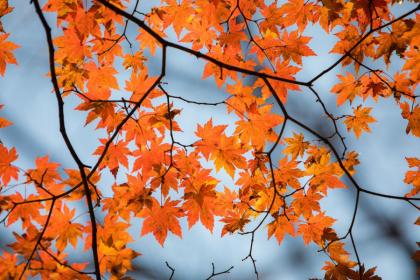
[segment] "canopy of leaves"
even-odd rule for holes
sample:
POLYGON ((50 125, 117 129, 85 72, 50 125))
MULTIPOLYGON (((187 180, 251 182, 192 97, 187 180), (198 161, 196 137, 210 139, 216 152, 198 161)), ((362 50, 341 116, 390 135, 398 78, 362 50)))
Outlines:
MULTIPOLYGON (((420 17, 418 4, 408 4, 409 9, 403 14, 395 12, 396 0, 307 0, 266 1, 260 0, 164 0, 148 11, 142 11, 140 0, 32 0, 33 9, 42 24, 46 47, 38 51, 48 51, 51 87, 58 104, 58 125, 67 150, 62 152, 74 161, 74 169, 64 169, 47 156, 36 158, 31 168, 19 167, 19 151, 10 143, 0 142, 0 217, 6 228, 17 223, 21 230, 14 233, 14 242, 0 249, 0 279, 102 279, 130 279, 127 273, 133 269, 132 261, 141 254, 128 246, 137 237, 152 234, 162 247, 170 234, 183 238, 181 223, 185 218, 189 229, 200 223, 213 234, 215 222, 223 224, 221 235, 238 233, 251 236, 249 255, 256 277, 260 277, 252 251, 255 231, 267 231, 268 238, 274 237, 280 245, 287 236, 302 238, 304 245, 315 244, 329 259, 322 268, 325 279, 380 279, 374 267, 366 268, 358 254, 353 232, 360 194, 404 201, 419 211, 420 160, 413 155, 405 155, 409 169, 402 180, 413 188, 405 195, 397 196, 370 191, 353 177, 359 163, 357 151, 348 151, 345 141, 347 133, 353 132, 358 139, 373 130, 376 124, 375 107, 367 107, 367 102, 389 99, 400 110, 407 127, 401 130, 413 137, 420 137, 420 107, 415 92, 419 79, 420 17), (167 50, 171 48, 203 60, 202 79, 210 79, 228 96, 218 103, 193 101, 167 91, 166 81, 167 50), (73 109, 86 115, 85 123, 102 133, 94 150, 95 162, 85 162, 73 146, 65 121, 65 100, 74 96, 80 103, 73 109), (199 106, 200 112, 208 106, 220 106, 236 121, 232 123, 220 123, 211 117, 196 125, 193 143, 183 143, 177 139, 186 125, 176 120, 184 113, 173 105, 175 100, 199 106), (347 232, 341 236, 334 230, 335 218, 329 216, 320 203, 332 189, 346 189, 356 192, 355 210, 347 232), (314 40, 307 31, 310 26, 318 26, 336 41, 329 48, 338 58, 333 64, 322 67, 317 75, 300 81, 297 74, 306 67, 305 58, 318 55, 308 44, 314 40), (288 97, 298 91, 314 95, 326 121, 334 127, 331 135, 324 135, 289 112, 287 106, 288 97), (342 114, 332 113, 314 87, 318 80, 333 69, 342 66, 342 71, 330 89, 342 114), (403 60, 402 68, 392 75, 368 65, 375 62, 391 63, 396 54, 403 60), (81 243, 92 259, 89 263, 70 262, 69 253, 81 243), (89 223, 81 220, 82 211, 76 206, 79 201, 87 204, 89 223), (226 173, 234 182, 234 187, 224 187, 218 175, 226 173), (147 64, 150 59, 160 60, 161 68, 158 74, 147 64), (138 236, 133 236, 129 229, 134 219, 139 221, 138 236), (285 127, 294 124, 292 136, 285 138, 285 127), (100 180, 108 171, 113 175, 114 182, 100 180), (136 37, 129 36, 128 27, 136 28, 136 37), (112 197, 103 196, 104 190, 110 190, 112 197)), ((9 68, 18 63, 15 56, 20 47, 9 39, 12 31, 1 22, 13 9, 6 0, 0 0, 0 74, 6 80, 9 68)), ((13 123, 0 116, 0 130, 13 123)), ((213 267, 212 277, 232 270, 216 273, 213 267)))

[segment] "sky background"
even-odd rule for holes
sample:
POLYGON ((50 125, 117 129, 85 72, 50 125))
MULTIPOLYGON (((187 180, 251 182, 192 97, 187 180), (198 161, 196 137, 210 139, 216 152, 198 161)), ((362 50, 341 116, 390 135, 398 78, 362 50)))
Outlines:
MULTIPOLYGON (((59 134, 55 96, 51 92, 50 79, 45 75, 48 71, 48 57, 44 32, 29 1, 13 0, 9 4, 16 7, 14 12, 4 18, 4 28, 11 33, 10 39, 22 47, 15 52, 19 66, 8 66, 5 78, 0 78, 0 104, 6 104, 0 115, 14 122, 13 126, 0 130, 0 139, 7 146, 15 146, 19 154, 18 165, 25 168, 33 168, 35 158, 46 155, 66 168, 75 166, 59 134)), ((217 279, 254 279, 251 261, 241 261, 249 252, 250 236, 230 235, 220 238, 221 225, 216 223, 213 235, 198 223, 188 232, 185 219, 183 226, 183 240, 170 234, 162 249, 151 234, 140 238, 140 224, 134 222, 130 232, 137 241, 130 246, 144 255, 136 259, 135 266, 139 273, 133 274, 136 279, 166 279, 171 274, 164 261, 175 268, 175 279, 206 279, 211 273, 211 263, 214 262, 217 272, 235 266, 230 274, 221 276, 217 279)), ((385 279, 415 279, 415 265, 410 257, 420 233, 413 224, 417 216, 414 208, 407 203, 362 194, 354 232, 360 257, 367 267, 378 266, 377 273, 385 279)), ((355 177, 365 189, 402 196, 410 189, 403 181, 407 166, 404 156, 420 157, 419 140, 405 134, 406 121, 402 119, 398 105, 391 98, 375 104, 370 100, 365 104, 374 105, 373 116, 379 121, 371 126, 372 132, 356 140, 353 135, 348 135, 346 140, 350 150, 357 150, 361 161, 355 177)), ((275 239, 267 240, 266 228, 257 232, 253 254, 256 259, 261 279, 304 279, 323 276, 321 269, 326 258, 322 253, 317 253, 318 246, 304 246, 301 238, 286 238, 279 247, 275 239)), ((199 101, 221 101, 228 95, 215 86, 213 79, 201 80, 204 63, 195 58, 175 50, 168 49, 167 90, 172 94, 199 101)), ((91 155, 98 144, 98 137, 104 135, 94 131, 94 125, 84 126, 86 113, 71 110, 78 104, 77 98, 66 98, 66 124, 71 140, 84 162, 94 163, 96 158, 91 155)), ((175 135, 182 143, 194 142, 194 132, 198 123, 203 124, 211 117, 216 124, 234 121, 223 107, 208 107, 196 106, 174 101, 175 107, 184 109, 177 119, 185 133, 175 135)), ((304 35, 313 37, 310 46, 319 56, 303 59, 303 69, 297 77, 307 81, 336 60, 338 56, 327 54, 334 44, 334 38, 318 28, 309 28, 304 35)), ((289 93, 287 108, 293 115, 328 135, 332 128, 327 125, 319 104, 315 103, 313 95, 305 91, 289 93)), ((341 234, 346 233, 352 214, 355 194, 354 189, 329 191, 329 196, 322 201, 322 207, 328 214, 336 219, 335 228, 341 234)), ((315 87, 331 111, 335 113, 335 96, 328 91, 337 81, 336 74, 345 72, 341 67, 337 67, 317 81, 315 87)), ((0 228, 0 245, 13 241, 11 232, 20 228, 15 227, 11 229, 0 228)), ((83 254, 70 253, 74 260, 90 261, 90 252, 83 254)), ((392 73, 401 68, 402 62, 394 57, 388 72, 392 73)), ((223 185, 234 188, 233 182, 223 173, 219 176, 223 181, 223 185)), ((113 182, 112 176, 103 176, 101 183, 108 188, 113 182)), ((401 14, 413 6, 396 6, 395 14, 401 14)), ((155 69, 159 68, 159 56, 150 61, 149 66, 155 69)), ((133 25, 129 25, 129 33, 134 40, 138 29, 133 25)), ((153 1, 147 1, 147 5, 141 3, 139 11, 148 11, 153 1)), ((121 80, 129 74, 121 71, 119 76, 121 89, 125 83, 121 80)), ((286 135, 290 135, 297 129, 289 123, 286 135)), ((52 27, 56 23, 50 14, 48 19, 52 27)), ((348 242, 346 248, 351 252, 351 246, 348 242)), ((78 222, 86 221, 83 215, 78 222)), ((385 67, 376 62, 375 67, 385 67)), ((315 139, 310 135, 305 135, 310 139, 315 139)))

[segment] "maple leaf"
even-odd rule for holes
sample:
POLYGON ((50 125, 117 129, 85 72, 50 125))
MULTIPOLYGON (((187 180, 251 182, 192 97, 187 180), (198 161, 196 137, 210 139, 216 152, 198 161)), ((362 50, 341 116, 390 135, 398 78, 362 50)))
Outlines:
MULTIPOLYGON (((102 162, 101 168, 108 167, 112 174, 116 177, 119 169, 120 164, 127 168, 128 168, 128 160, 126 156, 131 155, 131 151, 127 147, 128 143, 124 141, 118 141, 118 142, 110 144, 104 158, 102 162)), ((103 145, 99 147, 95 150, 94 155, 102 155, 105 149, 105 145, 108 141, 108 139, 99 139, 103 145)))
POLYGON ((12 249, 18 253, 26 258, 28 258, 32 253, 34 247, 37 242, 38 238, 36 237, 38 236, 40 232, 39 231, 34 225, 30 224, 27 229, 27 231, 22 234, 16 233, 18 232, 13 232, 13 234, 16 240, 15 242, 9 245, 12 249))
POLYGON ((62 92, 63 96, 67 96, 75 87, 80 88, 84 88, 85 81, 88 77, 88 70, 84 69, 84 65, 77 63, 70 63, 70 62, 62 65, 56 68, 56 74, 58 81, 59 86, 64 88, 62 89, 67 90, 62 92))
POLYGON ((363 0, 352 0, 353 4, 352 17, 357 19, 358 26, 363 33, 369 25, 372 25, 372 29, 378 26, 382 23, 382 20, 390 20, 389 16, 388 1, 384 0, 373 0, 370 4, 363 0), (377 17, 373 18, 371 16, 371 9, 375 9, 377 17))
POLYGON ((17 64, 16 58, 15 57, 12 52, 13 51, 18 48, 19 48, 19 46, 12 42, 8 41, 6 41, 9 36, 10 35, 6 33, 4 34, 0 34, 0 76, 4 76, 6 69, 6 65, 9 64, 17 64))
POLYGON ((216 32, 209 21, 204 17, 200 20, 193 20, 190 24, 185 27, 189 31, 179 42, 187 42, 192 43, 192 49, 198 51, 205 47, 210 51, 212 44, 213 40, 218 36, 216 32))
POLYGON ((293 209, 297 216, 303 215, 305 219, 309 219, 312 215, 313 211, 320 212, 321 208, 319 202, 323 197, 322 195, 316 192, 311 189, 309 189, 309 191, 305 194, 302 192, 298 192, 293 195, 294 199, 291 204, 293 208, 293 209))
POLYGON ((322 212, 314 216, 310 216, 307 220, 307 222, 299 225, 297 231, 303 238, 305 246, 307 245, 312 241, 316 243, 320 243, 324 229, 332 226, 336 219, 327 216, 322 212))
POLYGON ((280 37, 277 32, 274 32, 269 29, 265 30, 265 32, 260 34, 262 36, 257 36, 254 39, 254 43, 248 52, 257 54, 258 63, 262 64, 266 60, 270 61, 271 65, 273 64, 273 61, 277 60, 277 57, 281 55, 286 47, 286 43, 280 39, 280 37))
POLYGON ((4 118, 0 117, 0 128, 4 128, 9 126, 13 124, 13 123, 8 120, 4 118))
POLYGON ((346 2, 341 0, 337 1, 333 0, 322 0, 322 6, 320 10, 318 10, 319 14, 319 23, 322 28, 328 33, 337 25, 344 25, 348 24, 349 20, 350 20, 353 9, 353 2, 346 2))
POLYGON ((263 18, 259 25, 260 29, 264 32, 268 30, 275 32, 276 32, 277 37, 279 35, 277 31, 277 27, 283 19, 282 18, 283 14, 275 2, 274 2, 269 5, 264 5, 261 11, 263 18))
MULTIPOLYGON (((275 65, 275 74, 271 71, 263 71, 269 74, 273 74, 280 77, 292 80, 295 80, 295 76, 302 68, 291 65, 290 59, 282 61, 278 60, 275 65)), ((278 81, 270 81, 271 85, 276 89, 276 93, 279 98, 283 103, 287 102, 288 93, 290 90, 295 91, 301 91, 299 85, 293 83, 289 83, 278 81)), ((254 86, 258 87, 262 87, 262 93, 263 97, 268 97, 272 95, 269 88, 265 84, 264 80, 258 79, 254 86)))
POLYGON ((347 266, 339 263, 340 264, 335 264, 331 262, 327 261, 325 265, 322 269, 326 271, 325 274, 325 279, 328 280, 340 280, 355 279, 359 279, 357 278, 352 278, 355 277, 360 277, 357 273, 347 266))
POLYGON ((419 137, 420 137, 420 107, 417 103, 414 108, 410 109, 410 105, 406 102, 400 104, 400 109, 401 107, 402 112, 401 114, 403 118, 408 120, 408 123, 406 128, 406 132, 407 134, 411 132, 414 136, 419 137))
POLYGON ((414 21, 410 19, 404 20, 395 22, 392 26, 392 31, 388 33, 386 32, 379 32, 379 34, 376 38, 379 46, 376 51, 376 59, 383 56, 387 67, 390 63, 390 59, 391 55, 394 51, 401 57, 405 51, 407 47, 407 40, 404 36, 404 33, 410 30, 414 24, 414 21))
POLYGON ((109 29, 105 29, 103 37, 100 32, 96 32, 97 34, 92 35, 96 37, 88 42, 92 44, 90 49, 92 53, 96 53, 98 58, 98 63, 101 65, 112 65, 117 57, 123 57, 123 49, 121 45, 122 40, 121 35, 115 32, 117 30, 108 28, 109 29))
POLYGON ((251 143, 257 150, 261 150, 265 144, 266 141, 269 140, 275 143, 277 136, 273 129, 277 126, 283 122, 283 117, 276 114, 271 113, 272 106, 268 105, 262 106, 257 108, 254 103, 248 111, 248 116, 246 120, 240 120, 235 123, 237 126, 234 133, 238 135, 241 141, 241 143, 246 144, 251 143))
POLYGON ((172 26, 178 38, 179 38, 182 30, 186 28, 186 24, 187 25, 191 19, 191 17, 195 12, 194 8, 186 2, 177 3, 176 1, 165 1, 170 3, 166 6, 162 7, 163 11, 162 16, 164 20, 163 26, 165 29, 169 26, 172 26))
MULTIPOLYGON (((301 68, 294 66, 290 65, 290 60, 285 60, 282 62, 278 61, 276 64, 276 76, 292 80, 295 80, 295 76, 301 69, 301 68)), ((287 102, 287 98, 289 90, 296 91, 300 91, 300 87, 298 85, 291 83, 286 83, 278 81, 273 81, 272 86, 276 88, 276 93, 282 102, 285 103, 287 102)), ((270 90, 266 87, 263 87, 263 92, 270 90)))
POLYGON ((97 21, 95 18, 95 13, 92 11, 86 11, 83 7, 79 6, 78 7, 74 19, 73 23, 75 28, 77 32, 82 38, 86 38, 91 34, 97 33, 99 30, 99 26, 97 21))
POLYGON ((10 211, 14 206, 14 205, 9 196, 0 196, 0 213, 6 210, 6 211, 10 211))
POLYGON ((225 216, 227 212, 232 211, 233 207, 234 207, 234 203, 238 198, 238 193, 232 190, 225 186, 223 192, 216 192, 216 198, 214 202, 215 206, 214 213, 219 216, 225 216))
POLYGON ((63 186, 61 183, 62 178, 60 174, 57 169, 60 165, 54 162, 50 162, 48 155, 43 157, 38 157, 35 161, 36 168, 32 169, 28 169, 26 173, 28 183, 29 182, 33 182, 37 188, 38 192, 43 195, 51 195, 47 191, 54 193, 62 190, 63 186))
POLYGON ((281 216, 276 217, 274 221, 273 221, 267 225, 268 229, 268 237, 269 239, 274 235, 280 245, 286 235, 287 234, 291 235, 293 237, 296 235, 294 225, 296 223, 296 219, 292 217, 292 219, 289 214, 287 217, 283 215, 279 215, 281 216))
POLYGON ((309 21, 314 21, 314 16, 312 13, 314 7, 313 3, 304 2, 304 0, 288 0, 285 4, 281 5, 278 12, 282 15, 285 15, 278 21, 282 24, 287 27, 297 23, 299 33, 302 32, 306 27, 309 21))
POLYGON ((376 121, 376 119, 375 119, 369 115, 372 109, 371 107, 362 107, 360 104, 357 108, 353 109, 354 115, 352 116, 348 116, 344 119, 344 123, 346 126, 348 131, 353 130, 356 136, 356 138, 359 138, 362 132, 363 131, 370 132, 369 123, 377 122, 376 121))
MULTIPOLYGON (((335 34, 340 40, 337 42, 331 50, 330 53, 344 54, 348 52, 360 39, 361 34, 357 26, 349 25, 341 31, 335 34)), ((373 40, 371 37, 367 37, 363 42, 358 45, 351 53, 353 57, 355 57, 357 61, 362 62, 365 56, 366 55, 371 57, 375 57, 373 40)), ((356 73, 359 71, 360 65, 350 58, 346 57, 342 62, 343 67, 351 63, 355 64, 356 73)))
POLYGON ((133 93, 130 99, 137 102, 142 97, 155 81, 157 79, 154 77, 149 77, 147 70, 148 69, 142 69, 139 72, 133 71, 129 80, 127 82, 126 80, 126 85, 125 89, 133 93))
POLYGON ((307 175, 313 176, 312 177, 309 182, 311 188, 313 188, 327 195, 327 188, 347 188, 341 181, 338 177, 344 174, 337 164, 331 163, 330 160, 331 156, 329 151, 324 147, 310 146, 307 151, 308 157, 305 162, 306 171, 307 175))
POLYGON ((158 41, 152 36, 148 33, 144 31, 141 29, 139 29, 139 34, 136 38, 136 40, 140 43, 141 49, 149 49, 152 55, 156 55, 155 54, 157 47, 160 47, 160 45, 158 41))
POLYGON ((213 231, 214 223, 214 205, 213 201, 216 197, 215 185, 219 182, 209 175, 210 170, 202 170, 193 175, 195 176, 185 181, 186 187, 184 193, 184 197, 185 201, 182 207, 187 215, 188 225, 189 229, 197 222, 199 218, 203 225, 211 232, 213 231))
POLYGON ((156 139, 149 148, 140 148, 132 153, 136 158, 133 166, 133 170, 137 170, 141 169, 144 174, 153 174, 158 176, 161 175, 162 168, 164 168, 164 166, 167 162, 169 165, 169 159, 166 155, 169 150, 171 146, 167 143, 162 143, 163 139, 156 139))
MULTIPOLYGON (((217 86, 220 88, 225 82, 227 77, 226 73, 227 72, 222 70, 222 68, 217 65, 216 64, 211 62, 207 62, 203 70, 203 73, 202 78, 205 79, 211 76, 213 76, 217 86)), ((223 58, 223 53, 221 46, 217 47, 217 46, 211 50, 212 54, 212 55, 215 59, 219 59, 223 58)))
POLYGON ((346 76, 339 74, 337 76, 341 81, 342 82, 338 83, 332 87, 331 91, 337 94, 338 94, 337 99, 337 106, 341 106, 347 99, 351 104, 358 92, 357 87, 359 82, 355 79, 354 75, 349 72, 347 72, 346 76))
POLYGON ((311 37, 304 36, 300 36, 297 31, 293 31, 289 33, 285 30, 283 33, 282 40, 286 45, 282 55, 285 60, 291 59, 295 62, 300 65, 302 64, 302 56, 316 56, 315 52, 310 48, 307 45, 311 39, 311 37))
MULTIPOLYGON (((18 204, 26 199, 18 192, 9 196, 10 201, 16 204, 16 208, 12 211, 10 213, 7 218, 7 226, 11 225, 20 220, 22 221, 22 229, 32 227, 34 222, 40 224, 45 219, 40 215, 41 205, 40 203, 32 203, 18 204)), ((37 198, 35 195, 30 195, 26 198, 29 200, 37 198)))
POLYGON ((87 280, 91 278, 86 275, 82 275, 77 271, 83 271, 87 265, 87 263, 67 263, 68 254, 61 252, 56 253, 47 249, 43 246, 43 250, 38 252, 39 260, 32 260, 31 265, 35 268, 41 268, 36 272, 39 272, 42 279, 50 278, 55 279, 55 278, 66 279, 74 279, 87 280))
POLYGON ((154 112, 148 116, 148 122, 151 127, 156 128, 160 132, 162 136, 165 134, 165 130, 169 130, 172 129, 172 131, 182 131, 175 119, 173 118, 182 112, 178 109, 172 109, 173 104, 169 104, 169 113, 167 104, 163 104, 154 108, 154 112))
POLYGON ((12 179, 16 180, 18 179, 19 169, 15 166, 12 165, 12 161, 13 163, 18 157, 16 150, 14 147, 8 150, 7 148, 0 143, 0 178, 2 182, 2 185, 7 185, 10 181, 12 179))
MULTIPOLYGON (((67 17, 67 15, 71 14, 75 14, 80 3, 78 0, 69 0, 65 1, 53 0, 48 0, 46 4, 44 5, 43 10, 51 12, 57 12, 57 17, 62 20, 63 19, 67 17)), ((61 21, 57 22, 60 23, 61 21)))
POLYGON ((349 172, 349 173, 353 175, 355 172, 355 171, 354 167, 360 163, 359 159, 357 158, 359 154, 354 151, 349 151, 351 152, 347 153, 343 163, 345 167, 349 172))
POLYGON ((408 163, 409 168, 415 168, 415 170, 411 170, 407 171, 405 175, 404 182, 407 184, 411 184, 413 185, 413 189, 405 196, 409 197, 413 197, 417 195, 420 191, 420 160, 416 158, 412 158, 406 157, 406 160, 408 163))
POLYGON ((387 85, 386 84, 387 80, 386 77, 382 77, 380 73, 375 73, 378 75, 371 74, 373 75, 365 75, 361 77, 359 81, 361 85, 360 86, 360 91, 357 93, 362 96, 365 101, 368 96, 372 96, 375 101, 377 101, 379 95, 380 96, 385 97, 391 95, 391 91, 387 85))
POLYGON ((143 236, 149 233, 153 233, 154 236, 159 243, 163 247, 165 241, 167 237, 168 231, 170 231, 174 234, 182 238, 182 231, 178 219, 184 216, 184 214, 181 208, 177 207, 179 201, 171 201, 167 199, 162 207, 157 200, 153 200, 153 204, 151 209, 146 208, 141 212, 140 216, 145 218, 141 232, 142 237, 143 236))
POLYGON ((54 41, 54 43, 57 47, 56 56, 56 60, 62 64, 67 61, 78 63, 86 57, 91 57, 91 51, 88 45, 84 42, 86 38, 81 38, 78 34, 77 30, 74 28, 64 29, 64 35, 57 37, 54 41))
POLYGON ((284 142, 288 143, 286 147, 282 152, 287 155, 290 154, 292 157, 292 159, 296 159, 299 155, 301 157, 304 155, 305 151, 309 146, 309 142, 305 141, 304 140, 304 135, 300 133, 301 134, 297 134, 293 132, 293 137, 291 138, 284 138, 284 142))
POLYGON ((226 90, 229 94, 231 94, 230 98, 226 101, 228 105, 226 110, 229 112, 235 112, 238 116, 243 117, 246 112, 250 110, 251 106, 260 105, 262 102, 262 100, 258 98, 253 94, 254 88, 250 86, 243 85, 243 82, 239 80, 233 85, 227 83, 226 90))
POLYGON ((145 67, 144 63, 147 61, 147 57, 143 55, 143 51, 139 51, 133 54, 127 54, 124 56, 124 60, 123 65, 125 69, 129 69, 132 68, 134 72, 138 72, 140 70, 144 69, 145 67))
POLYGON ((115 111, 115 107, 112 103, 104 102, 92 102, 88 100, 83 103, 82 103, 75 108, 76 110, 85 111, 89 111, 88 116, 87 114, 85 125, 87 125, 93 121, 98 118, 100 119, 100 124, 99 122, 97 126, 98 128, 102 126, 102 122, 104 124, 109 122, 107 121, 113 120, 115 115, 116 115, 115 111))
MULTIPOLYGON (((10 6, 9 7, 8 0, 0 0, 0 19, 7 14, 12 12, 14 8, 10 6)), ((4 30, 1 21, 0 22, 0 32, 4 32, 4 30)))
POLYGON ((411 48, 403 54, 406 58, 404 65, 402 69, 403 70, 407 70, 410 72, 410 76, 411 80, 418 82, 420 79, 420 67, 417 66, 420 64, 420 54, 419 50, 415 48, 411 48))
POLYGON ((18 278, 21 274, 23 270, 23 268, 25 264, 23 263, 18 264, 19 262, 19 255, 16 253, 10 253, 6 250, 2 251, 2 252, 0 256, 0 274, 2 277, 2 279, 14 279, 18 278))
POLYGON ((139 172, 136 176, 132 176, 127 173, 127 182, 118 185, 114 184, 112 188, 114 194, 113 198, 107 198, 103 200, 104 209, 114 214, 119 216, 126 221, 130 221, 131 217, 131 213, 137 214, 145 207, 152 208, 153 203, 152 192, 151 188, 146 187, 147 181, 147 176, 142 176, 139 172))
POLYGON ((295 189, 299 189, 301 185, 299 179, 305 175, 305 172, 299 169, 298 166, 299 162, 293 160, 289 161, 287 157, 285 157, 279 160, 278 168, 274 171, 275 178, 277 183, 283 187, 284 187, 284 191, 286 186, 289 186, 295 189))
POLYGON ((241 211, 237 208, 234 210, 228 210, 226 214, 224 216, 220 221, 224 223, 226 223, 225 224, 222 229, 221 235, 222 237, 226 234, 229 233, 233 233, 239 230, 239 231, 243 232, 245 225, 251 221, 246 213, 241 211))
POLYGON ((55 209, 54 214, 51 220, 51 225, 46 232, 45 236, 56 240, 55 247, 56 245, 57 250, 62 251, 66 248, 68 243, 70 243, 76 249, 78 238, 82 237, 83 231, 83 225, 79 223, 72 222, 76 212, 76 208, 70 209, 65 203, 62 210, 55 209))
POLYGON ((364 265, 361 265, 360 270, 356 273, 358 274, 357 279, 355 276, 354 279, 369 280, 381 280, 382 278, 376 275, 375 276, 376 267, 373 267, 365 271, 364 265), (361 274, 361 278, 360 276, 361 274))
POLYGON ((393 85, 394 94, 397 99, 400 99, 401 95, 403 94, 408 97, 414 97, 413 81, 411 81, 409 77, 408 78, 407 73, 403 73, 399 72, 401 73, 395 73, 394 76, 394 83, 390 83, 393 85))
POLYGON ((111 89, 119 89, 118 80, 114 77, 117 72, 114 67, 110 66, 97 66, 95 63, 91 62, 86 64, 85 63, 85 68, 89 73, 89 78, 86 85, 88 90, 88 96, 93 99, 108 99, 111 94, 111 89))
POLYGON ((344 243, 339 241, 335 241, 328 244, 328 252, 330 257, 335 261, 340 264, 345 265, 348 267, 352 267, 356 265, 358 263, 350 261, 349 258, 350 254, 344 249, 344 243))
POLYGON ((213 159, 217 172, 223 167, 229 175, 233 178, 237 168, 246 168, 246 162, 243 156, 242 157, 243 151, 236 136, 226 137, 223 133, 227 126, 213 126, 212 119, 210 119, 204 126, 198 125, 196 135, 202 139, 194 144, 197 148, 197 150, 201 152, 208 161, 209 157, 212 161, 213 159))
POLYGON ((322 167, 323 171, 313 177, 310 181, 310 186, 326 195, 329 193, 327 191, 329 187, 331 189, 336 188, 346 188, 346 185, 337 177, 338 173, 337 175, 333 173, 335 168, 334 169, 334 165, 328 165, 330 166, 326 166, 322 167))
MULTIPOLYGON (((249 198, 250 202, 246 203, 246 200, 241 200, 240 204, 235 204, 234 207, 239 207, 242 205, 251 205, 253 210, 251 210, 251 214, 253 214, 253 217, 257 217, 259 213, 255 211, 268 211, 275 215, 283 206, 283 201, 279 199, 275 199, 273 198, 275 193, 274 188, 267 189, 265 187, 261 189, 255 188, 254 191, 249 198), (274 203, 273 200, 274 199, 274 203)), ((282 193, 281 189, 279 192, 282 193)))
POLYGON ((123 247, 124 248, 116 248, 110 244, 111 240, 107 240, 110 242, 100 242, 99 247, 99 251, 103 254, 103 258, 101 258, 101 271, 109 271, 111 275, 111 279, 127 279, 126 274, 129 270, 133 270, 132 261, 140 254, 132 249, 123 247))
MULTIPOLYGON (((141 254, 127 247, 127 244, 133 240, 131 236, 127 231, 129 224, 125 222, 120 221, 119 217, 114 215, 109 214, 105 217, 103 225, 98 224, 98 253, 101 260, 100 267, 101 272, 109 272, 111 275, 111 279, 123 279, 128 270, 133 270, 132 260, 141 254)), ((92 246, 91 242, 92 238, 86 238, 85 249, 89 248, 92 246)), ((88 228, 88 232, 91 233, 91 232, 88 228)))
POLYGON ((245 41, 247 39, 245 33, 243 32, 245 27, 245 24, 234 21, 229 21, 229 28, 228 32, 223 32, 219 37, 220 45, 221 45, 225 48, 240 49, 240 47, 241 41, 245 41))
MULTIPOLYGON (((133 241, 132 236, 128 232, 129 224, 120 220, 118 216, 112 215, 106 215, 103 225, 99 225, 98 230, 98 235, 100 239, 107 247, 111 247, 118 250, 125 248, 128 243, 133 241)), ((87 242, 85 248, 90 248, 91 244, 87 242)))
POLYGON ((219 149, 211 153, 210 159, 213 159, 217 172, 223 167, 229 175, 233 178, 237 168, 246 168, 246 163, 244 157, 242 156, 243 150, 235 137, 221 137, 215 146, 219 149))
POLYGON ((253 208, 259 211, 263 211, 269 207, 271 200, 267 204, 267 200, 272 199, 272 193, 266 191, 266 187, 268 182, 264 175, 260 169, 256 169, 255 171, 249 172, 246 171, 239 174, 239 179, 235 183, 241 186, 239 195, 241 202, 246 202, 252 204, 253 208))

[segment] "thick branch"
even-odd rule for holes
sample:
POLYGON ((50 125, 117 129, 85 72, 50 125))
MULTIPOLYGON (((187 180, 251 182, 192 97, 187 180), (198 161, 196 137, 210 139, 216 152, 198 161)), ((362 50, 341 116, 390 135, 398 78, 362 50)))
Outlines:
POLYGON ((33 0, 36 12, 44 28, 47 40, 49 55, 49 64, 51 79, 58 105, 59 121, 59 125, 61 134, 66 146, 77 165, 82 179, 82 184, 83 184, 87 202, 92 226, 92 250, 94 262, 96 277, 97 280, 101 279, 97 247, 97 233, 96 222, 92 200, 87 177, 84 169, 86 165, 83 164, 76 152, 68 136, 65 125, 64 106, 64 102, 62 98, 55 69, 54 58, 55 52, 51 33, 51 29, 43 13, 38 0, 33 0))

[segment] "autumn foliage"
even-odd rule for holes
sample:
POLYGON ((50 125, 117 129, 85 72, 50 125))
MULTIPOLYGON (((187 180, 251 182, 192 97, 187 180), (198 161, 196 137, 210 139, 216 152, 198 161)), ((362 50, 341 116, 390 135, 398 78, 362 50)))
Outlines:
MULTIPOLYGON (((131 236, 127 231, 135 219, 143 222, 137 230, 141 236, 151 234, 163 247, 168 234, 183 237, 182 219, 186 219, 189 229, 199 222, 212 233, 222 235, 238 233, 250 236, 249 260, 258 279, 258 270, 252 251, 255 231, 265 231, 280 244, 286 235, 303 238, 304 244, 315 243, 329 258, 322 269, 326 279, 380 279, 375 273, 375 267, 366 268, 358 254, 353 231, 360 195, 377 196, 412 204, 414 211, 419 210, 420 160, 413 155, 405 155, 408 169, 403 182, 413 187, 402 191, 407 195, 397 196, 370 191, 353 178, 359 163, 358 151, 348 151, 345 140, 346 135, 353 134, 358 138, 369 132, 376 121, 373 108, 364 104, 369 100, 391 99, 400 110, 406 125, 401 132, 420 137, 420 108, 415 90, 420 77, 420 17, 418 4, 411 3, 405 13, 398 12, 399 1, 393 0, 298 0, 276 1, 252 0, 161 0, 159 5, 143 13, 140 0, 32 0, 33 10, 37 15, 45 31, 45 52, 49 53, 49 76, 58 107, 57 121, 69 156, 74 160, 74 169, 65 169, 46 155, 35 159, 32 168, 26 169, 18 166, 19 153, 11 143, 0 143, 0 217, 5 229, 18 225, 20 230, 14 233, 15 242, 2 246, 0 256, 0 279, 29 279, 33 277, 44 279, 127 279, 134 259, 145 252, 137 252, 129 246, 140 236, 131 236), (217 103, 190 100, 168 91, 165 80, 168 49, 175 49, 205 61, 201 78, 213 80, 229 97, 217 103), (96 162, 85 162, 74 147, 66 129, 64 100, 76 96, 80 102, 75 109, 87 115, 85 124, 103 132, 104 138, 97 139, 96 162), (207 122, 197 124, 193 143, 182 143, 177 138, 183 130, 183 124, 176 119, 184 112, 173 104, 174 100, 196 105, 205 111, 206 106, 221 106, 236 122, 223 124, 209 117, 207 122), (323 66, 316 76, 300 81, 295 77, 305 66, 305 57, 318 55, 308 46, 312 39, 306 31, 311 26, 318 26, 335 40, 329 52, 340 56, 332 65, 323 66), (335 131, 325 136, 287 110, 288 94, 312 94, 335 131), (334 229, 335 218, 322 209, 320 202, 332 189, 347 189, 356 193, 353 217, 346 233, 339 235, 334 229), (336 96, 336 105, 347 112, 339 116, 331 113, 314 86, 324 74, 341 67, 336 84, 330 85, 330 93, 336 96), (403 60, 402 68, 390 76, 385 69, 373 69, 368 62, 382 62, 388 66, 396 55, 403 60), (69 249, 76 248, 80 244, 91 258, 91 263, 73 263, 69 261, 69 249), (90 222, 78 222, 79 209, 74 205, 78 200, 87 204, 90 222), (152 59, 159 60, 161 69, 159 75, 152 75, 147 63, 152 59), (217 176, 223 172, 235 180, 234 188, 226 187, 217 176), (138 28, 137 36, 132 38, 127 33, 127 26, 138 28), (296 129, 287 138, 283 132, 292 123, 296 129), (114 182, 100 179, 107 172, 113 174, 114 182), (221 232, 214 232, 215 222, 224 224, 221 232), (47 22, 46 13, 54 15, 56 22, 47 22), (126 80, 117 79, 117 73, 126 72, 126 80), (111 198, 103 195, 104 189, 112 192, 111 198), (96 217, 102 211, 103 218, 96 217)), ((7 80, 7 69, 18 62, 13 54, 19 46, 10 40, 8 27, 0 22, 0 75, 7 80)), ((0 19, 14 12, 7 0, 0 0, 0 19)), ((9 127, 13 121, 0 117, 0 128, 9 127)))

